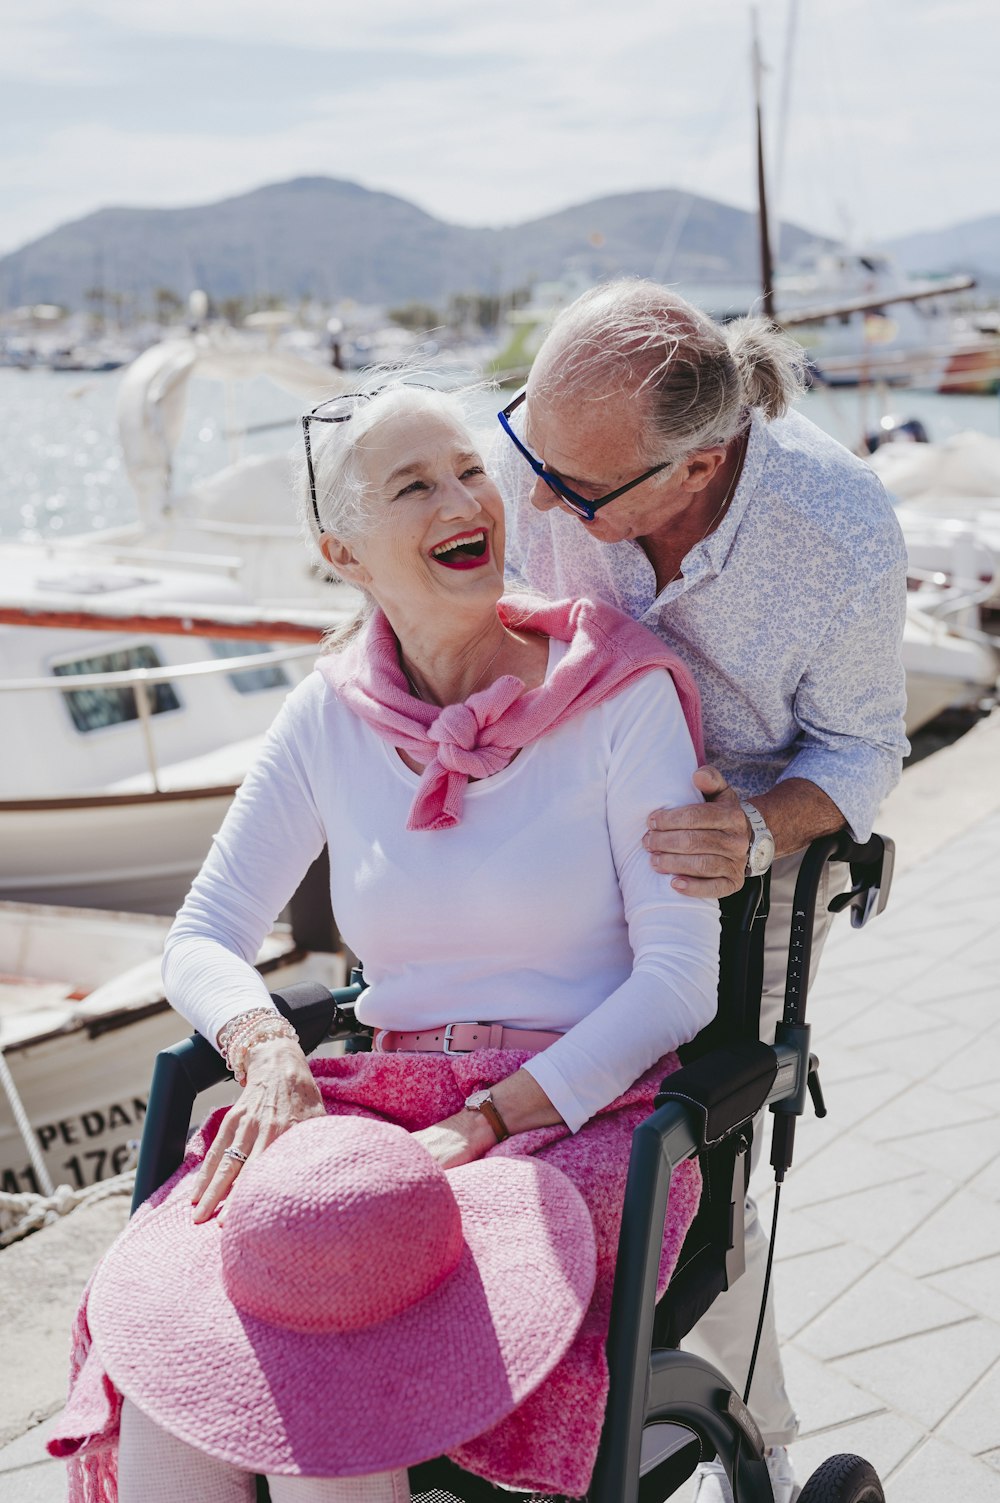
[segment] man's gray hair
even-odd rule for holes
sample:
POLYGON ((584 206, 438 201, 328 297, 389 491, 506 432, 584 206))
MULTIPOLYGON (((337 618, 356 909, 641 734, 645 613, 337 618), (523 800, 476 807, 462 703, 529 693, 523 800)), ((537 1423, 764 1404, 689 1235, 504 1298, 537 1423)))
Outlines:
POLYGON ((573 392, 585 401, 641 392, 649 403, 647 463, 675 462, 706 448, 729 443, 745 426, 747 409, 759 409, 768 420, 780 417, 805 388, 806 355, 797 343, 762 317, 745 317, 722 327, 676 292, 650 281, 631 279, 602 284, 585 293, 558 316, 543 346, 532 388, 544 399, 573 392), (545 359, 546 346, 553 351, 552 359, 545 359))

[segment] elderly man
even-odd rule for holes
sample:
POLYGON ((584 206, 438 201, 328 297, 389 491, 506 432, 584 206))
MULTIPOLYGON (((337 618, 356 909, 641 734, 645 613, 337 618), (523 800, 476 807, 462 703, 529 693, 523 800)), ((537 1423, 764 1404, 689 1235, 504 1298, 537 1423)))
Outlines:
MULTIPOLYGON (((495 461, 508 508, 508 569, 514 579, 554 597, 594 596, 609 601, 652 628, 686 660, 700 683, 708 764, 694 775, 701 802, 651 813, 646 841, 654 865, 690 896, 722 897, 773 865, 761 1030, 770 1042, 781 1010, 794 883, 803 848, 814 838, 847 826, 857 840, 867 839, 879 804, 897 780, 907 747, 903 727, 905 692, 900 646, 905 609, 906 557, 902 536, 880 481, 863 463, 789 407, 802 388, 800 349, 762 320, 743 320, 722 330, 678 295, 649 282, 618 282, 591 290, 561 314, 539 352, 526 389, 505 410, 495 461)), ((762 1293, 767 1244, 752 1198, 747 1200, 747 1273, 716 1304, 687 1341, 743 1388, 762 1293)), ((798 1493, 786 1450, 798 1429, 786 1392, 772 1313, 768 1310, 750 1404, 766 1440, 776 1503, 789 1503, 798 1493)), ((701 1467, 698 1503, 732 1499, 721 1466, 701 1467)), ((823 902, 813 952, 817 960, 829 921, 823 902)))

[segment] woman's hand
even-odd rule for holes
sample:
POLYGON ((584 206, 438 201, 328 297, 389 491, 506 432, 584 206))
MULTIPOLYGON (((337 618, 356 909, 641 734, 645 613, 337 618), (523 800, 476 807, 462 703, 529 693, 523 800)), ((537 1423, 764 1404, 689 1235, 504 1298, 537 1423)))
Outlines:
POLYGON ((444 1170, 481 1159, 498 1141, 487 1119, 477 1111, 463 1110, 427 1128, 411 1135, 426 1148, 444 1170))
MULTIPOLYGON (((482 1158, 496 1144, 497 1138, 487 1118, 479 1111, 465 1109, 413 1135, 432 1155, 445 1170, 482 1158)), ((527 1070, 520 1069, 491 1088, 492 1099, 511 1135, 538 1127, 562 1124, 563 1120, 541 1087, 527 1070)))
POLYGON ((321 1094, 298 1042, 279 1037, 254 1046, 247 1059, 247 1081, 239 1098, 223 1119, 215 1139, 193 1182, 192 1195, 195 1223, 207 1221, 225 1199, 245 1164, 241 1160, 225 1156, 225 1150, 231 1147, 252 1161, 293 1124, 325 1114, 321 1094))

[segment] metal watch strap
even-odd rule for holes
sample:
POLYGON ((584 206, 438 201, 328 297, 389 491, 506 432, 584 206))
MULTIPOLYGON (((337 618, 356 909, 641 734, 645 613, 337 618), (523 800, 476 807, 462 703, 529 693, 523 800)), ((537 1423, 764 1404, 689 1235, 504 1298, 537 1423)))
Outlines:
POLYGON ((498 1109, 491 1096, 487 1096, 479 1105, 471 1108, 484 1116, 494 1132, 498 1143, 503 1141, 510 1137, 510 1133, 498 1109))
POLYGON ((755 847, 759 841, 765 838, 771 842, 773 849, 773 836, 760 812, 753 803, 745 800, 740 800, 740 807, 751 827, 751 838, 747 856, 744 875, 750 876, 755 874, 752 859, 755 847))

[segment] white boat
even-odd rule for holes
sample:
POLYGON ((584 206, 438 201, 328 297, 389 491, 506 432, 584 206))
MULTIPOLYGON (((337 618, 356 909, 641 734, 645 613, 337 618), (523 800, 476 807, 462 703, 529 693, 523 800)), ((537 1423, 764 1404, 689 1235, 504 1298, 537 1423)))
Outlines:
POLYGON ((903 645, 903 659, 906 672, 906 732, 911 735, 947 709, 974 705, 995 698, 1000 690, 1000 642, 995 643, 981 633, 968 629, 962 630, 910 599, 908 603, 903 645))
MULTIPOLYGON (((51 1193, 52 1186, 67 1184, 76 1191, 121 1172, 128 1162, 131 1144, 140 1136, 154 1055, 191 1032, 190 1025, 168 1006, 160 979, 160 958, 169 918, 2 902, 0 906, 0 1189, 9 1193, 51 1193), (23 1134, 17 1120, 21 1107, 32 1132, 23 1134)), ((288 928, 280 925, 266 939, 256 963, 272 991, 307 978, 335 987, 344 983, 344 956, 303 951, 288 928)), ((198 1098, 199 1118, 235 1097, 236 1088, 229 1082, 198 1098)))
POLYGON ((944 393, 993 391, 1000 377, 1000 338, 950 311, 945 294, 972 286, 971 278, 921 282, 908 276, 886 252, 842 247, 818 255, 809 269, 776 277, 774 292, 779 320, 806 349, 820 381, 831 386, 877 383, 919 387, 944 393))
MULTIPOLYGON (((164 913, 174 913, 286 693, 312 667, 323 625, 337 619, 334 611, 298 627, 296 644, 277 648, 245 625, 229 627, 230 617, 268 627, 235 579, 219 568, 181 571, 150 563, 139 569, 108 561, 94 550, 72 554, 14 545, 0 549, 0 621, 19 623, 0 626, 0 710, 5 730, 0 752, 0 897, 164 913)), ((286 625, 279 637, 296 636, 286 625)))
MULTIPOLYGON (((878 448, 869 460, 892 496, 909 545, 912 539, 923 567, 936 568, 951 579, 949 557, 953 555, 957 540, 968 534, 1000 560, 1000 439, 970 430, 933 443, 887 443, 878 448)), ((994 588, 984 596, 985 605, 1000 610, 1000 571, 994 570, 994 588)), ((988 583, 982 566, 975 572, 980 584, 988 583)))
POLYGON ((118 395, 117 418, 124 465, 136 499, 138 514, 135 523, 67 538, 66 545, 82 549, 114 550, 120 561, 144 561, 152 553, 222 560, 235 569, 246 597, 261 606, 314 604, 328 599, 333 586, 318 571, 306 548, 296 511, 289 455, 245 455, 182 494, 174 486, 174 453, 182 431, 189 384, 196 377, 232 384, 264 376, 301 399, 304 410, 345 389, 345 374, 273 345, 261 347, 227 330, 211 330, 166 340, 145 351, 126 371, 118 395))

